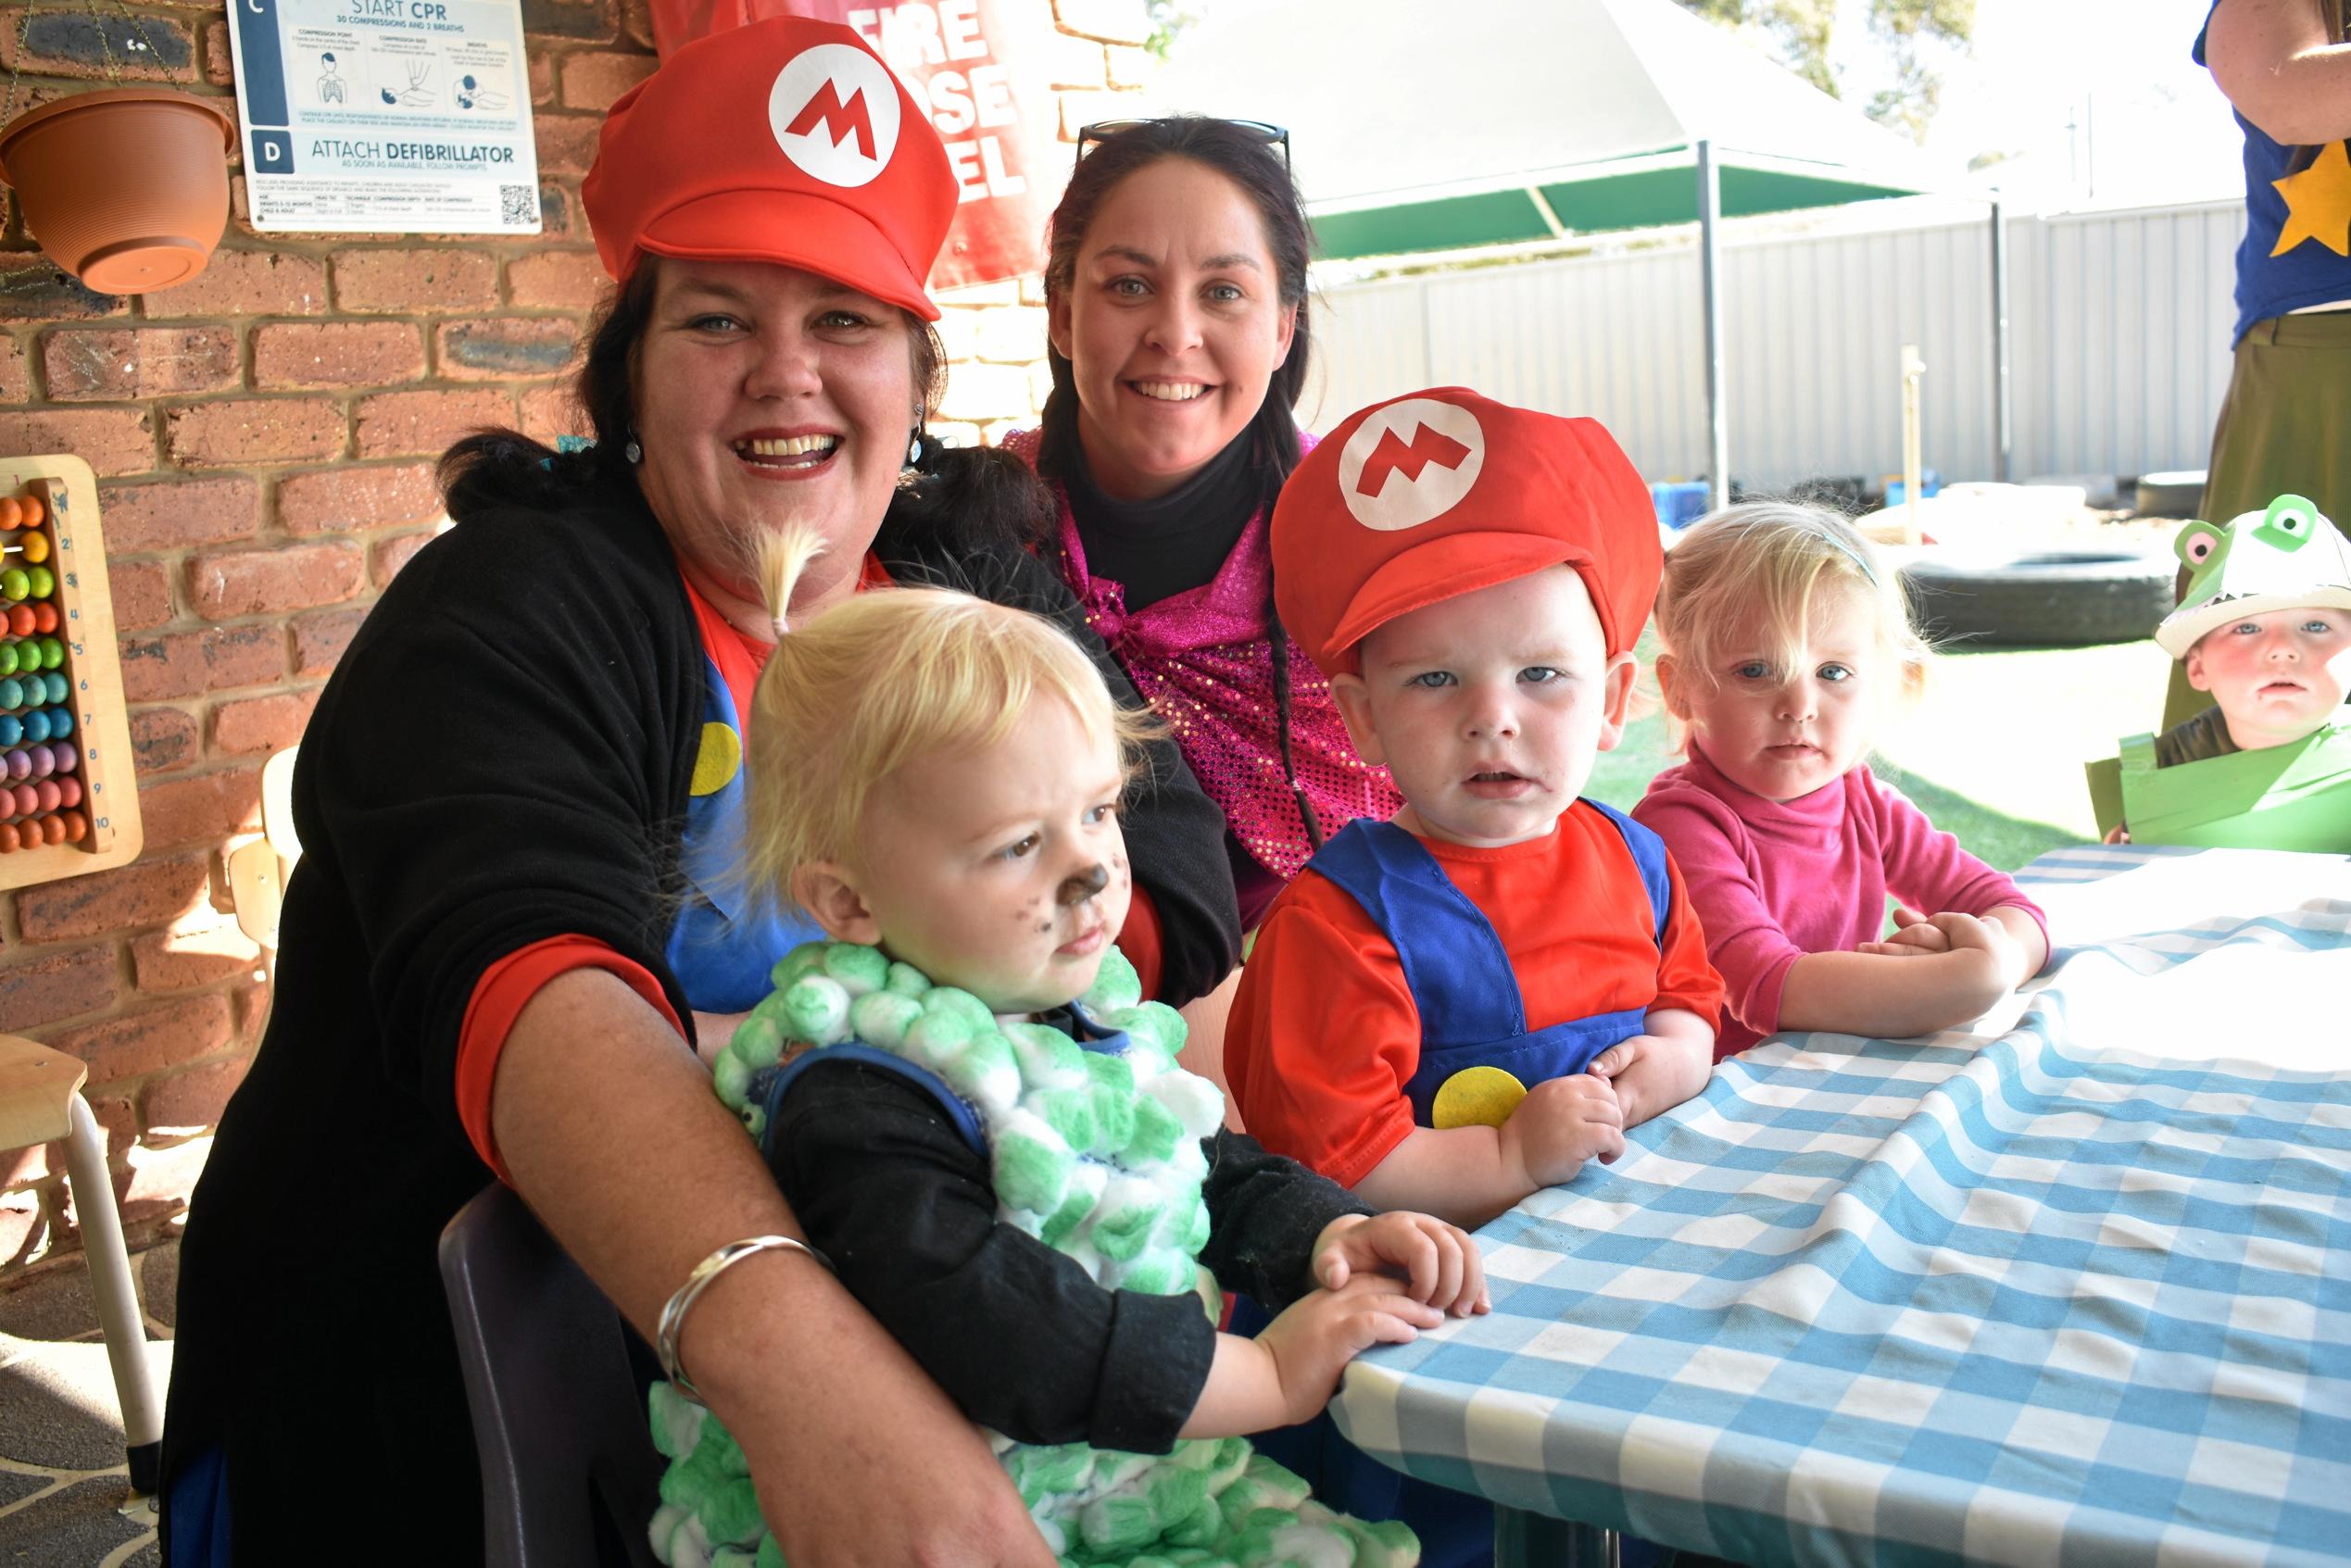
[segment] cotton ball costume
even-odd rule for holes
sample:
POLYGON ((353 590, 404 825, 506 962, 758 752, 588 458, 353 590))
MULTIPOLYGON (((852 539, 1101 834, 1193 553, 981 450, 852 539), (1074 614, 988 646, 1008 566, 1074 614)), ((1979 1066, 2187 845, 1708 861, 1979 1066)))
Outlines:
MULTIPOLYGON (((1172 1008, 1141 999, 1136 971, 1114 947, 1075 1010, 1097 1035, 1083 1043, 1051 1025, 998 1020, 980 1000, 862 945, 811 942, 774 966, 774 990, 739 1027, 713 1068, 718 1094, 757 1137, 765 1130, 767 1094, 788 1045, 896 1059, 931 1073, 973 1113, 988 1156, 1000 1219, 1079 1263, 1103 1288, 1199 1295, 1212 1320, 1220 1308, 1216 1282, 1196 1261, 1211 1225, 1201 1190, 1208 1170, 1200 1142, 1221 1125, 1224 1099, 1214 1085, 1176 1065, 1185 1026, 1172 1008)), ((1405 1525, 1358 1522, 1311 1500, 1306 1484, 1238 1438, 1179 1441, 1168 1455, 1130 1454, 1077 1444, 1032 1447, 996 1435, 992 1443, 1051 1549, 1072 1568, 1414 1568, 1420 1546, 1405 1525)), ((784 1557, 763 1526, 744 1454, 716 1419, 661 1382, 650 1399, 654 1442, 669 1461, 650 1534, 657 1557, 671 1568, 782 1568, 784 1557)))

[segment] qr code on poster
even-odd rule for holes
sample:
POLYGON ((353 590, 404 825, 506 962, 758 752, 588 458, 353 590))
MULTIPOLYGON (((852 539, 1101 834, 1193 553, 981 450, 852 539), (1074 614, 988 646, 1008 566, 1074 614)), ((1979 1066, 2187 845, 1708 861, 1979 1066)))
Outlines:
POLYGON ((505 184, 498 187, 500 224, 537 223, 539 217, 534 188, 526 184, 505 184))

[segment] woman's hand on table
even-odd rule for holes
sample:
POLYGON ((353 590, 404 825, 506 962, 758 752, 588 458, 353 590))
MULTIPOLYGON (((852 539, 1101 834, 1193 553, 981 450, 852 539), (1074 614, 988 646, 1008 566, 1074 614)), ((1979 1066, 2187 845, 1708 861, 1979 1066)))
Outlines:
POLYGON ((1317 1239, 1313 1250, 1312 1273, 1318 1286, 1337 1291, 1359 1274, 1373 1273, 1402 1278, 1409 1297, 1458 1317, 1490 1311, 1479 1254, 1465 1231, 1432 1215, 1401 1210, 1368 1216, 1349 1214, 1332 1222, 1317 1239))

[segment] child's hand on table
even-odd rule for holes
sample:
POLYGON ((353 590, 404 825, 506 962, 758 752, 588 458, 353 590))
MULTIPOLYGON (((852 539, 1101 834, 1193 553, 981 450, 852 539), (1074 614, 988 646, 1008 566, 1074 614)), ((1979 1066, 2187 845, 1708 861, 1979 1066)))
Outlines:
POLYGON ((1896 929, 1886 940, 1859 945, 1857 952, 1899 957, 1955 957, 1972 961, 1977 972, 1967 989, 1979 1012, 2026 977, 2031 968, 2023 946, 1999 921, 1949 910, 1929 915, 1897 905, 1893 917, 1896 929))
POLYGON ((1362 1274, 1402 1275, 1404 1291, 1414 1299, 1462 1317, 1490 1311, 1479 1254, 1465 1231, 1430 1215, 1398 1210, 1371 1216, 1347 1215, 1332 1222, 1315 1241, 1311 1264, 1314 1279, 1326 1289, 1339 1290, 1362 1274))
POLYGON ((1335 1289, 1316 1289, 1277 1315, 1252 1343, 1269 1355, 1278 1385, 1282 1416, 1266 1426, 1295 1424, 1312 1419, 1328 1403, 1346 1363, 1377 1343, 1410 1343, 1421 1330, 1438 1327, 1444 1319, 1440 1309, 1410 1298, 1392 1279, 1367 1271, 1335 1289))
POLYGON ((1502 1157, 1536 1190, 1570 1180, 1588 1159, 1614 1161, 1624 1150, 1622 1108, 1610 1080, 1587 1072, 1548 1080, 1533 1086, 1501 1128, 1502 1157))

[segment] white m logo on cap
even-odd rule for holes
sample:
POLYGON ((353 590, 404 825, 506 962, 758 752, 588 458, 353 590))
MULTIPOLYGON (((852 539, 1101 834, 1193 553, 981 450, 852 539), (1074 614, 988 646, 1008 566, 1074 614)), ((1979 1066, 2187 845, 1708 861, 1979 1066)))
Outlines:
POLYGON ((1341 452, 1338 474, 1343 498, 1352 515, 1366 528, 1395 532, 1418 526, 1443 515, 1469 492, 1481 470, 1486 444, 1481 426, 1470 409, 1435 399, 1414 397, 1376 409, 1352 434, 1341 452))
POLYGON ((896 82, 878 59, 851 44, 824 43, 806 50, 787 63, 774 80, 768 107, 770 124, 779 147, 797 167, 814 179, 838 187, 854 188, 869 182, 888 165, 899 132, 900 106, 896 82))

